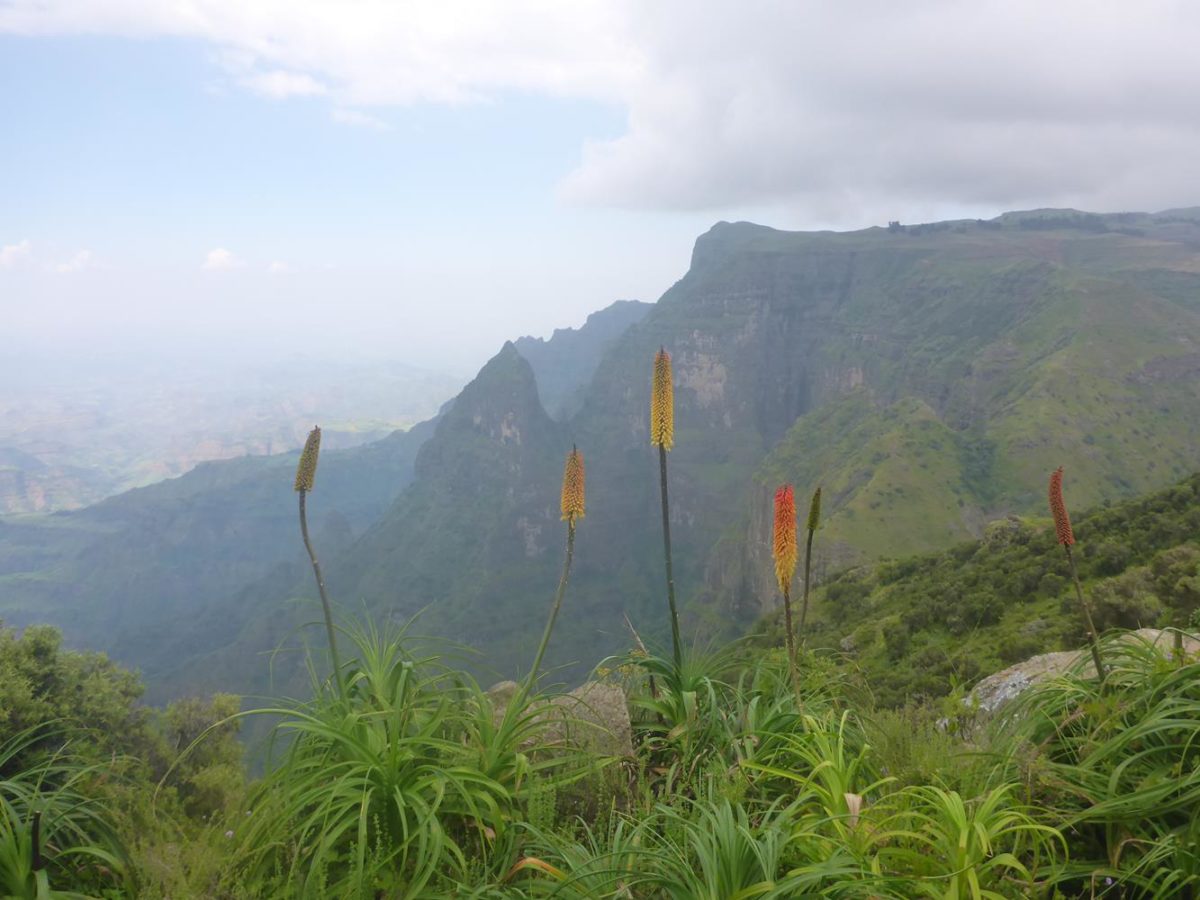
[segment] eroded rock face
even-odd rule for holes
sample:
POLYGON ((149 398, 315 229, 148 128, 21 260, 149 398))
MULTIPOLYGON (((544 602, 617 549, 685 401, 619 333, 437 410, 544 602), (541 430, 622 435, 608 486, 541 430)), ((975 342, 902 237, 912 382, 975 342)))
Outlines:
MULTIPOLYGON (((1039 681, 1064 674, 1088 654, 1088 650, 1054 652, 1038 655, 985 678, 978 683, 967 699, 968 705, 989 717, 1039 681)), ((1174 644, 1174 633, 1156 629, 1145 628, 1129 633, 1133 636, 1150 641, 1164 653, 1172 653, 1174 644)), ((1200 640, 1192 637, 1184 637, 1184 652, 1191 654, 1200 653, 1200 640)))
MULTIPOLYGON (((548 744, 570 744, 603 756, 631 756, 633 752, 632 741, 632 727, 626 695, 619 686, 598 682, 587 682, 569 693, 555 698, 542 706, 536 718, 547 727, 540 740, 548 744)), ((498 720, 519 689, 516 681, 502 681, 490 687, 486 694, 493 704, 494 715, 498 720)))

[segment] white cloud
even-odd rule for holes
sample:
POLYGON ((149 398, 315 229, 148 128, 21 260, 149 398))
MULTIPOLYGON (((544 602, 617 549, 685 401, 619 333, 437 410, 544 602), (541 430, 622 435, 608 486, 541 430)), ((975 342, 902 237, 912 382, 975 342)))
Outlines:
POLYGON ((290 268, 286 262, 275 260, 268 265, 267 270, 270 274, 281 274, 289 272, 290 268))
POLYGON ((202 265, 202 269, 217 271, 234 269, 242 267, 244 263, 240 260, 229 250, 222 248, 216 248, 208 252, 202 265))
POLYGON ((30 258, 32 254, 32 244, 28 239, 24 239, 14 244, 0 246, 0 269, 6 269, 15 268, 30 258))
POLYGON ((88 267, 93 262, 93 256, 90 250, 84 249, 75 254, 72 258, 56 266, 56 270, 61 273, 69 273, 76 272, 88 267))
POLYGON ((367 128, 380 131, 388 131, 392 130, 388 123, 376 117, 357 110, 337 107, 332 110, 331 117, 337 123, 367 128))
POLYGON ((265 72, 254 72, 241 78, 242 83, 256 92, 275 99, 284 99, 297 96, 321 96, 328 93, 328 87, 309 75, 281 70, 273 70, 265 72))
POLYGON ((185 36, 210 42, 235 82, 274 97, 327 95, 335 122, 371 125, 370 109, 418 103, 467 103, 514 92, 599 101, 626 110, 625 133, 587 144, 560 192, 568 202, 678 210, 718 210, 783 203, 821 221, 880 220, 924 204, 990 209, 1029 204, 1071 204, 1104 209, 1159 207, 1200 202, 1200 118, 1193 114, 1200 62, 1193 40, 1200 31, 1200 4, 1155 0, 1119 4, 1080 0, 910 0, 809 0, 805 2, 694 0, 577 0, 446 0, 436 3, 204 0, 169 5, 151 0, 9 0, 0 7, 0 32, 27 34, 88 33, 185 36))

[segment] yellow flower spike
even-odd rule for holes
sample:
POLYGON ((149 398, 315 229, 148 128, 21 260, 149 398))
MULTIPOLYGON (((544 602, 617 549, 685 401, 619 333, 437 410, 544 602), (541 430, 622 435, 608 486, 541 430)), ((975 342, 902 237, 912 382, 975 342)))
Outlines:
POLYGON ((660 446, 667 450, 673 447, 673 390, 671 360, 670 354, 662 347, 655 355, 650 420, 650 441, 653 446, 660 446))
POLYGON ((564 469, 561 498, 561 518, 572 524, 585 516, 585 470, 583 456, 574 446, 567 457, 564 469))
POLYGON ((295 491, 311 492, 314 485, 320 447, 321 432, 319 427, 314 427, 306 439, 297 467, 294 486, 295 491))

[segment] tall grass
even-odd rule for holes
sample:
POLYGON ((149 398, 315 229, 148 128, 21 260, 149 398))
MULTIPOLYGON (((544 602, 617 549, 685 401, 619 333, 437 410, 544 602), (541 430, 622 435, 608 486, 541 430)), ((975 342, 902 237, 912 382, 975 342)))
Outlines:
POLYGON ((1196 896, 1200 889, 1200 670, 1200 659, 1179 661, 1154 642, 1129 633, 1110 637, 1101 645, 1109 668, 1103 685, 1085 675, 1081 662, 1065 675, 1036 686, 1018 699, 994 739, 1008 768, 1024 777, 1045 818, 1060 825, 1071 837, 1074 859, 1063 875, 1066 883, 1081 891, 1116 886, 1128 897, 1196 896))
MULTIPOLYGON (((66 744, 38 763, 0 781, 0 896, 22 900, 43 900, 86 897, 90 891, 131 895, 134 887, 124 848, 92 786, 105 772, 104 766, 84 764, 73 755, 66 744)), ((53 737, 53 727, 27 729, 0 743, 0 769, 36 744, 53 737)))

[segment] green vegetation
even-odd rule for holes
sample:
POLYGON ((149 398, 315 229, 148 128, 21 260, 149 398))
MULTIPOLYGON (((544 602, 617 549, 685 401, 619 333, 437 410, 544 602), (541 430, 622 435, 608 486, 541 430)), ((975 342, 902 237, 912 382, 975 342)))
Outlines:
MULTIPOLYGON (((0 780, 0 885, 10 896, 635 898, 828 897, 1194 897, 1200 889, 1200 842, 1195 817, 1200 789, 1200 661, 1175 659, 1150 642, 1110 639, 1104 650, 1111 671, 1102 689, 1084 666, 1031 690, 971 741, 936 729, 932 710, 873 710, 858 682, 818 655, 804 655, 798 695, 783 651, 755 652, 736 645, 715 656, 688 654, 679 670, 671 659, 638 652, 611 662, 610 675, 630 693, 635 740, 630 756, 598 755, 545 714, 552 697, 486 693, 402 631, 349 633, 353 647, 345 698, 315 673, 313 700, 240 714, 276 717, 279 754, 261 780, 196 807, 170 801, 173 770, 157 783, 145 766, 91 763, 65 745, 29 757, 36 735, 27 731, 4 745, 0 766, 23 754, 29 760, 0 780)), ((228 718, 210 725, 175 765, 221 740, 228 718)), ((210 755, 200 773, 222 769, 210 755)))
MULTIPOLYGON (((836 576, 817 592, 805 649, 771 637, 661 655, 642 647, 600 663, 593 677, 621 700, 597 719, 580 701, 536 689, 542 656, 562 604, 584 498, 582 458, 570 452, 559 504, 568 529, 567 558, 543 639, 524 683, 485 691, 440 648, 392 626, 345 629, 352 657, 333 674, 309 656, 310 698, 239 712, 234 697, 179 701, 158 714, 138 705, 139 680, 97 655, 64 652, 50 628, 0 632, 0 887, 12 897, 401 898, 844 898, 1197 897, 1200 888, 1200 663, 1193 638, 1160 643, 1125 632, 1123 617, 1152 615, 1163 624, 1192 622, 1200 610, 1200 476, 1140 500, 1079 517, 1080 568, 1106 625, 1103 680, 1080 659, 1061 676, 1043 680, 991 717, 975 717, 953 692, 954 673, 921 665, 936 641, 994 647, 1006 623, 979 611, 1010 600, 1014 618, 1030 612, 1039 591, 1059 635, 1074 647, 1084 639, 1057 542, 1069 529, 1059 505, 1059 527, 1006 519, 978 543, 836 576), (263 776, 248 779, 234 734, 247 719, 271 722, 263 776), (858 622, 847 655, 828 652, 837 623, 858 622), (881 648, 854 655, 869 623, 881 648)), ((791 577, 798 523, 789 488, 779 521, 791 537, 776 544, 791 577)), ((805 530, 817 538, 815 500, 805 530)))
MULTIPOLYGON (((1080 647, 1087 637, 1078 613, 1068 567, 1049 519, 1007 518, 989 524, 983 540, 961 543, 944 552, 857 567, 834 574, 815 592, 808 645, 845 656, 868 679, 877 702, 885 707, 936 699, 985 675, 1039 653, 1080 647)), ((1076 519, 1077 564, 1099 628, 1188 627, 1200 604, 1200 474, 1169 488, 1123 504, 1097 509, 1076 519)), ((777 616, 766 625, 767 642, 781 640, 777 616)))

